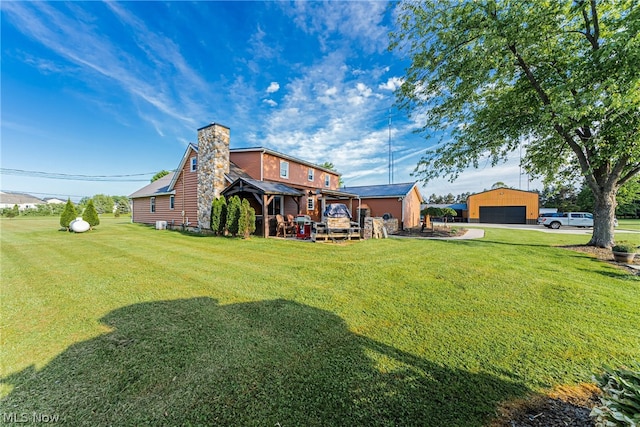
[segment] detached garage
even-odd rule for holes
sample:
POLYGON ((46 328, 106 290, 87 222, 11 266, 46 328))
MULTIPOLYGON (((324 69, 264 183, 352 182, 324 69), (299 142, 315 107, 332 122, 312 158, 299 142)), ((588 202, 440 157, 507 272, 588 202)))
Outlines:
POLYGON ((467 200, 468 221, 472 223, 490 223, 513 224, 536 224, 539 211, 539 195, 535 192, 525 191, 506 188, 498 188, 469 196, 467 200))

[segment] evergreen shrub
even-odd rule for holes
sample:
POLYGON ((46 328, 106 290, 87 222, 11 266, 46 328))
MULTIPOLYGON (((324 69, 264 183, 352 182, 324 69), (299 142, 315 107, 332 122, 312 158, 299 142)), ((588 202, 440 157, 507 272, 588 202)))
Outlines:
POLYGON ((92 227, 99 225, 100 221, 98 214, 96 210, 92 199, 90 199, 87 204, 82 216, 82 219, 88 223, 92 227))
POLYGON ((74 220, 77 216, 77 212, 72 202, 71 202, 69 198, 60 216, 60 225, 64 228, 69 229, 70 222, 74 220))

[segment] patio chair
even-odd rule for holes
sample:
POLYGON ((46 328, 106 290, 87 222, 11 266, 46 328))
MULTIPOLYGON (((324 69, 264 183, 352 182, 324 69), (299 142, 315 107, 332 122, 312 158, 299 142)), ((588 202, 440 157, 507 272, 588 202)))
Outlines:
POLYGON ((276 237, 278 237, 282 231, 282 233, 283 237, 287 238, 287 233, 290 233, 295 234, 295 224, 292 222, 290 223, 286 221, 285 220, 283 216, 279 214, 276 215, 277 226, 276 237))

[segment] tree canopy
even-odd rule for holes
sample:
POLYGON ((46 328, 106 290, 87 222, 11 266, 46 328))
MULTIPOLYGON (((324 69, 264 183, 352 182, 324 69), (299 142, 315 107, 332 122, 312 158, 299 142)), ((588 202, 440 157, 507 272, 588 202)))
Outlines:
POLYGON ((617 189, 640 172, 640 6, 637 0, 581 1, 524 0, 513 2, 494 0, 474 1, 429 0, 400 3, 398 15, 398 30, 392 34, 390 48, 408 54, 411 61, 401 88, 396 92, 399 106, 422 124, 419 130, 429 137, 441 137, 441 144, 427 151, 416 167, 416 175, 425 181, 445 175, 452 180, 470 166, 478 167, 486 158, 496 166, 523 145, 522 165, 529 174, 557 182, 581 174, 594 195, 594 232, 590 245, 605 246, 613 245, 613 219, 617 189))
POLYGON ((149 181, 153 182, 169 174, 170 172, 166 170, 162 170, 158 172, 151 178, 151 180, 149 181))

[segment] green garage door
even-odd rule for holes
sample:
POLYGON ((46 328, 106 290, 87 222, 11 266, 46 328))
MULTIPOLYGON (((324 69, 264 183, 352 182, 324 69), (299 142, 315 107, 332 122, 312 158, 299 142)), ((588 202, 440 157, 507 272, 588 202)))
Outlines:
POLYGON ((526 206, 481 206, 479 210, 480 214, 479 222, 482 223, 515 224, 526 224, 526 206))

